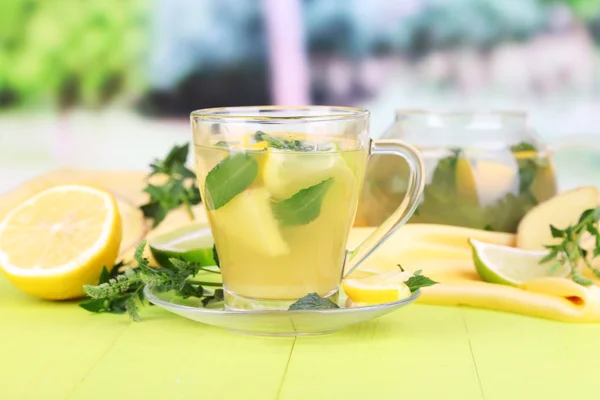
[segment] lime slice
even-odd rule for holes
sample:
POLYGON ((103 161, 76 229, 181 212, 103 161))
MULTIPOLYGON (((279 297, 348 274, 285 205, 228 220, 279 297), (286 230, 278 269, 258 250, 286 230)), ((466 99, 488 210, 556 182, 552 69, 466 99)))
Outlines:
POLYGON ((526 250, 505 246, 481 242, 474 239, 468 239, 473 251, 473 258, 476 269, 483 280, 487 282, 516 286, 533 279, 545 277, 567 277, 570 272, 569 268, 563 265, 558 268, 552 268, 553 262, 540 264, 538 261, 548 253, 542 250, 526 250))
POLYGON ((214 242, 209 225, 205 223, 197 223, 182 227, 162 235, 149 240, 149 245, 152 255, 161 266, 172 266, 168 258, 177 258, 198 263, 203 266, 211 266, 216 264, 213 255, 213 248, 214 242))

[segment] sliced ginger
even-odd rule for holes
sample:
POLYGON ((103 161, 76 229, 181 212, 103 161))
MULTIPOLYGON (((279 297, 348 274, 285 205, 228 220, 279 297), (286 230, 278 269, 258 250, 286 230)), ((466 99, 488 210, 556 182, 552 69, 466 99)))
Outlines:
POLYGON ((550 245, 558 243, 560 239, 556 239, 551 236, 550 225, 563 229, 578 222, 580 216, 585 210, 597 207, 600 203, 600 191, 595 187, 591 186, 587 186, 567 191, 537 205, 527 213, 518 225, 517 236, 517 247, 524 249, 535 250, 543 250, 545 245, 550 245))

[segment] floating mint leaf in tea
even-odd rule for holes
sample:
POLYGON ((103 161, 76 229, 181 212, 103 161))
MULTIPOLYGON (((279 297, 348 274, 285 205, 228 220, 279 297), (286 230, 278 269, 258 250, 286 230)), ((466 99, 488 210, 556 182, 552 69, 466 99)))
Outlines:
POLYGON ((311 293, 303 297, 298 300, 289 307, 288 310, 312 310, 335 309, 341 308, 335 303, 329 299, 320 297, 317 293, 311 293))
POLYGON ((269 145, 271 147, 278 149, 284 149, 287 147, 285 142, 282 140, 274 136, 269 135, 261 131, 257 131, 254 136, 255 141, 259 142, 264 141, 266 141, 269 145))
POLYGON ((257 142, 261 142, 263 141, 268 143, 269 147, 282 150, 301 151, 310 151, 314 148, 311 146, 306 146, 302 141, 295 139, 282 139, 278 137, 265 133, 261 131, 257 131, 254 136, 254 140, 257 142))
POLYGON ((301 190, 289 198, 279 202, 274 202, 272 206, 273 212, 275 216, 283 226, 287 226, 304 225, 310 223, 320 215, 322 202, 333 181, 333 178, 329 178, 316 185, 301 190))
POLYGON ((241 193, 251 185, 255 179, 258 173, 258 164, 255 159, 245 154, 236 154, 227 157, 217 164, 207 175, 205 182, 205 188, 207 197, 206 201, 209 208, 215 210, 220 208, 229 202, 236 196, 241 193))

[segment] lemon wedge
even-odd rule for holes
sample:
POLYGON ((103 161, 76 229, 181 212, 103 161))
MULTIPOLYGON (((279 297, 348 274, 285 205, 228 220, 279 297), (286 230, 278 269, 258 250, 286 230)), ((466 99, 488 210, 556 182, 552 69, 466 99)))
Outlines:
POLYGON ((411 292, 409 288, 405 283, 413 274, 407 271, 394 270, 385 273, 346 279, 342 281, 342 286, 349 299, 355 304, 378 304, 397 301, 411 296, 411 292))
POLYGON ((9 212, 0 224, 0 269, 15 286, 24 292, 34 296, 46 299, 68 299, 80 297, 83 293, 83 284, 96 284, 103 267, 112 268, 118 253, 122 235, 121 220, 117 204, 110 193, 90 187, 75 185, 63 185, 45 190, 30 198, 9 212))

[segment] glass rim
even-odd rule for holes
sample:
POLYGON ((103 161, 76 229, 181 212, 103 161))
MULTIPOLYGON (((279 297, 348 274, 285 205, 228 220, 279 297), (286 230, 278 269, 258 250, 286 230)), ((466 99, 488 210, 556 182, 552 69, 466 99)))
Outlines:
POLYGON ((490 109, 468 108, 444 108, 436 109, 414 108, 416 109, 408 108, 396 108, 394 109, 396 117, 404 115, 409 116, 425 116, 432 115, 449 116, 447 117, 456 116, 501 116, 523 118, 527 118, 528 114, 526 110, 512 109, 490 109))
POLYGON ((196 118, 201 120, 231 122, 287 123, 294 122, 321 122, 343 120, 366 118, 371 114, 368 110, 360 108, 341 106, 329 106, 325 105, 315 106, 310 105, 304 106, 239 106, 210 108, 195 110, 190 113, 190 118, 196 118), (271 112, 275 113, 279 111, 297 111, 297 115, 261 115, 261 111, 271 112), (315 112, 307 115, 307 111, 315 112), (233 112, 231 115, 225 112, 233 112))

